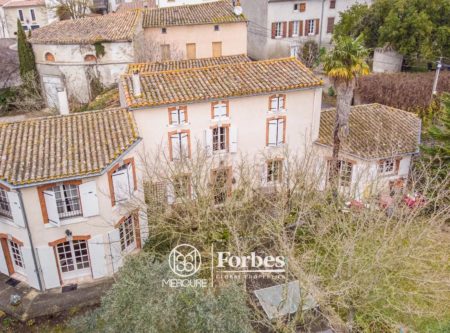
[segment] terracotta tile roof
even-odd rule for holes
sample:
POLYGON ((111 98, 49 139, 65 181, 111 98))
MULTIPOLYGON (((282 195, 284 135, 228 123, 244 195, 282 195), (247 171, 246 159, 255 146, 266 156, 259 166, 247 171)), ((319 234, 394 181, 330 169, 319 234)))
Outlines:
MULTIPOLYGON (((3 7, 6 8, 24 7, 35 6, 45 6, 45 1, 43 0, 12 0, 8 1, 4 1, 3 3, 3 7)), ((0 0, 0 5, 2 5, 2 3, 0 0)))
POLYGON ((104 16, 89 17, 73 20, 66 20, 53 23, 40 28, 33 31, 30 40, 31 43, 40 44, 91 44, 100 41, 108 42, 115 41, 131 41, 133 37, 138 21, 139 12, 130 11, 125 13, 104 15, 104 16))
POLYGON ((294 58, 279 59, 240 63, 189 69, 147 73, 140 76, 142 95, 138 97, 133 96, 132 81, 132 75, 127 74, 122 76, 120 84, 128 107, 139 107, 186 103, 238 96, 244 96, 320 86, 323 82, 318 78, 305 66, 298 60, 294 58))
POLYGON ((205 67, 226 64, 232 64, 245 62, 249 62, 252 60, 245 55, 234 55, 232 56, 228 56, 209 58, 205 58, 189 60, 170 61, 158 62, 137 63, 129 64, 127 70, 128 73, 130 74, 137 70, 141 73, 164 71, 182 69, 205 67))
POLYGON ((116 11, 116 13, 120 13, 125 12, 131 10, 143 9, 148 8, 156 8, 156 4, 155 0, 149 0, 145 1, 137 0, 138 1, 127 2, 121 3, 118 7, 116 11))
MULTIPOLYGON (((386 158, 400 155, 416 153, 418 151, 421 126, 421 122, 419 118, 412 113, 379 104, 369 104, 367 105, 360 105, 352 107, 349 120, 349 136, 341 141, 341 151, 365 159, 386 158)), ((316 142, 323 145, 332 146, 333 142, 332 136, 336 112, 335 108, 322 111, 320 125, 319 138, 316 142)))
POLYGON ((176 6, 152 9, 144 11, 143 22, 143 28, 158 27, 165 27, 169 26, 188 25, 211 24, 228 23, 245 22, 247 21, 244 15, 234 15, 233 8, 231 1, 225 0, 221 0, 200 4, 176 6))
POLYGON ((130 147, 139 140, 137 129, 133 116, 125 109, 113 109, 101 111, 87 112, 64 116, 47 117, 8 123, 0 123, 0 178, 10 184, 15 185, 21 185, 39 182, 92 174, 97 174, 102 171, 130 147))

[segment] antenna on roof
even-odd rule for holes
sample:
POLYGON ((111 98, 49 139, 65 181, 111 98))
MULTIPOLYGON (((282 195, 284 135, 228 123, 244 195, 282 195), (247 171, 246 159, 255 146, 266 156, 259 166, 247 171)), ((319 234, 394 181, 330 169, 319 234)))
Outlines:
POLYGON ((242 15, 242 11, 243 12, 241 5, 240 7, 240 1, 238 0, 233 0, 232 2, 233 8, 234 6, 233 10, 234 14, 238 16, 242 15))

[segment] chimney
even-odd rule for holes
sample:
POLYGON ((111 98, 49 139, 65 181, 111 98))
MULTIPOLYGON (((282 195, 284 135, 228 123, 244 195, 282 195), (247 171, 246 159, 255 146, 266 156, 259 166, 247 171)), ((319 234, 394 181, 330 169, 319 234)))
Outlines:
POLYGON ((133 93, 134 97, 140 97, 141 95, 141 87, 139 71, 138 70, 134 70, 132 76, 132 83, 133 93))
POLYGON ((239 0, 233 0, 232 4, 233 6, 233 11, 236 16, 241 16, 243 11, 239 0))
POLYGON ((57 90, 58 101, 59 109, 59 113, 62 115, 68 115, 69 113, 69 106, 67 94, 66 90, 63 88, 57 90))

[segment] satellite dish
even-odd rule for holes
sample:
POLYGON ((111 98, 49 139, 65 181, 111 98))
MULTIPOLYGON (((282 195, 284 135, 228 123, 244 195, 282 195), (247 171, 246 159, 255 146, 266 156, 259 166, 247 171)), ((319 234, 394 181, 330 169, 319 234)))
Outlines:
POLYGON ((235 16, 236 15, 238 16, 241 15, 243 11, 241 6, 235 6, 234 9, 235 16))

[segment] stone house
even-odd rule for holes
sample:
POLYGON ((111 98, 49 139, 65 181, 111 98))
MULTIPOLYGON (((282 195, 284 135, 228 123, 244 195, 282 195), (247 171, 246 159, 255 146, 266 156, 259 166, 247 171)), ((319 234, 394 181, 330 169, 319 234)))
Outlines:
POLYGON ((26 32, 40 28, 48 24, 47 14, 47 10, 44 0, 10 0, 8 1, 0 1, 0 37, 5 38, 14 38, 17 34, 17 19, 21 22, 23 28, 26 32))
POLYGON ((146 215, 139 212, 138 208, 126 207, 128 201, 142 200, 142 177, 137 154, 141 140, 135 122, 127 110, 115 109, 64 116, 47 117, 2 124, 0 131, 0 179, 0 272, 40 290, 46 290, 73 283, 82 283, 113 275, 122 264, 124 256, 140 249, 148 234, 146 215))
POLYGON ((87 103, 93 98, 101 87, 108 87, 116 84, 120 75, 126 68, 128 64, 134 62, 135 56, 135 49, 134 38, 141 28, 140 13, 135 11, 129 12, 55 22, 34 32, 30 40, 35 56, 37 67, 48 106, 59 108, 58 91, 65 89, 70 100, 80 103, 87 103))
POLYGON ((266 0, 242 0, 241 4, 245 15, 249 21, 248 34, 248 55, 255 59, 263 59, 293 56, 297 54, 302 44, 308 40, 313 40, 322 45, 330 45, 334 25, 341 19, 339 13, 357 3, 371 3, 371 0, 266 0))
MULTIPOLYGON (((349 118, 349 136, 341 141, 339 188, 353 198, 360 200, 368 199, 374 194, 387 194, 402 193, 406 187, 411 165, 412 157, 417 154, 419 150, 421 127, 421 119, 415 114, 379 104, 353 106, 349 118)), ((329 169, 329 163, 331 159, 333 141, 332 136, 336 112, 336 109, 328 109, 321 112, 320 130, 319 136, 315 143, 315 150, 321 158, 325 171, 322 187, 326 185, 329 169)))

